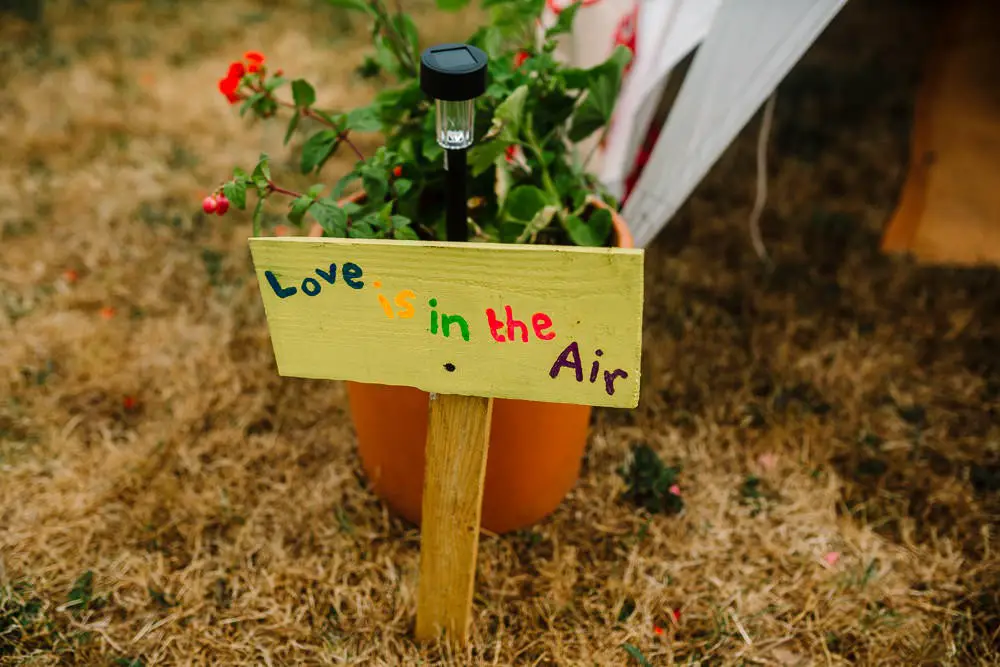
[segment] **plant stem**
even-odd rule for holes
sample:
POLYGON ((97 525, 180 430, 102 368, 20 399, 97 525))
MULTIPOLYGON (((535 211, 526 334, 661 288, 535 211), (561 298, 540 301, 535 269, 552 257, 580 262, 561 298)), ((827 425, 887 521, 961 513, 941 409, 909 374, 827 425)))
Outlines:
POLYGON ((271 192, 274 192, 292 197, 298 198, 303 196, 301 193, 291 190, 286 189, 277 185, 272 181, 268 180, 268 187, 271 192))
POLYGON ((372 6, 384 26, 384 31, 386 35, 392 43, 393 50, 400 64, 406 71, 409 76, 416 76, 415 55, 410 53, 409 44, 397 30, 391 19, 390 15, 382 0, 372 0, 372 6))
POLYGON ((530 114, 525 118, 524 129, 527 140, 527 144, 537 156, 542 173, 542 179, 543 185, 555 203, 559 202, 561 198, 550 175, 544 160, 543 152, 539 146, 532 127, 532 117, 530 114))
POLYGON ((349 137, 349 130, 343 130, 330 120, 323 115, 315 111, 309 107, 298 107, 294 103, 278 99, 274 96, 272 92, 260 87, 251 87, 252 90, 263 93, 275 103, 281 106, 292 109, 304 117, 313 119, 327 126, 336 131, 338 135, 338 139, 344 142, 350 147, 357 157, 360 162, 366 159, 364 155, 353 141, 349 137))
POLYGON ((343 141, 350 147, 357 157, 360 162, 366 159, 364 155, 353 141, 349 137, 349 130, 342 130, 334 123, 325 117, 316 113, 310 108, 304 108, 299 111, 303 116, 314 119, 330 127, 337 132, 339 140, 343 141))

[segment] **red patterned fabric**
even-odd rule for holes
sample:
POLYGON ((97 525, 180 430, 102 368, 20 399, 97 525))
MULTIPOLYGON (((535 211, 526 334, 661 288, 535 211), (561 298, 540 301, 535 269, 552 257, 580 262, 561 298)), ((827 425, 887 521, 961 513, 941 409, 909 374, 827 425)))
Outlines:
MULTIPOLYGON (((584 0, 577 16, 572 40, 576 47, 573 51, 573 65, 588 67, 598 63, 609 55, 617 46, 624 46, 631 52, 632 58, 623 75, 627 80, 637 56, 637 50, 644 47, 637 42, 640 8, 645 0, 584 0), (592 44, 607 44, 603 52, 588 47, 592 44)), ((654 128, 647 137, 646 143, 639 152, 626 185, 626 197, 634 187, 651 153, 659 128, 654 128)), ((546 0, 546 11, 542 21, 542 25, 551 25, 562 11, 573 4, 577 0, 546 0)), ((601 143, 601 149, 605 147, 606 137, 601 143)))

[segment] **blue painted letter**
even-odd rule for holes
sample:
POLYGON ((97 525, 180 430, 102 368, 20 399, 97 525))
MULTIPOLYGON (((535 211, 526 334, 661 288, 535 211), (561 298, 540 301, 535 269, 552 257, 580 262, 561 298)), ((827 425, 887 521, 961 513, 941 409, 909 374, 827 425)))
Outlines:
POLYGON ((329 269, 329 273, 321 269, 317 268, 316 273, 330 284, 334 284, 336 275, 336 264, 331 262, 329 269))
POLYGON ((294 287, 290 287, 286 288, 281 286, 274 274, 270 271, 265 271, 265 275, 269 284, 272 288, 278 297, 284 299, 296 293, 297 289, 294 287))
POLYGON ((347 285, 354 289, 361 289, 364 285, 363 281, 357 279, 362 277, 362 268, 356 264, 348 262, 342 265, 341 274, 347 285))

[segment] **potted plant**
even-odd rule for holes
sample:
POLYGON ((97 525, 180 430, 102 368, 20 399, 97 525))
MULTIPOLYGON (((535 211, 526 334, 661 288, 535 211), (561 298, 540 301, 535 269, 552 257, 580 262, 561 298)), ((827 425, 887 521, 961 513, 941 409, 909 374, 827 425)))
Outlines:
MULTIPOLYGON (((383 0, 329 0, 333 5, 355 10, 371 19, 375 52, 359 66, 359 75, 391 80, 369 105, 347 111, 317 109, 315 90, 305 79, 286 80, 281 71, 271 71, 261 53, 248 52, 219 83, 219 89, 242 113, 260 119, 287 118, 286 145, 301 132, 306 138, 298 147, 301 172, 318 175, 336 151, 350 151, 357 159, 352 169, 333 184, 319 183, 301 193, 282 186, 272 173, 266 153, 251 170, 234 169, 234 175, 203 202, 205 213, 223 214, 232 206, 245 210, 253 198, 253 235, 262 235, 264 202, 273 197, 287 198, 287 218, 293 228, 315 236, 413 240, 445 239, 445 176, 442 166, 443 151, 435 141, 433 102, 424 96, 418 82, 418 32, 412 19, 397 7, 390 12, 383 0), (384 136, 384 146, 365 156, 351 139, 351 132, 377 132, 384 136)), ((621 46, 601 65, 588 69, 568 68, 553 57, 557 36, 570 31, 579 3, 562 11, 556 24, 539 37, 536 27, 545 0, 483 0, 492 21, 467 40, 490 56, 490 83, 486 94, 477 101, 476 144, 469 154, 469 240, 483 242, 632 247, 630 232, 615 211, 617 204, 586 169, 590 156, 580 156, 573 144, 607 130, 629 52, 621 46)), ((495 401, 481 523, 486 529, 500 533, 529 525, 553 511, 577 479, 589 428, 591 407, 499 399, 495 401)), ((361 461, 375 492, 401 515, 417 523, 420 517, 428 402, 428 394, 412 388, 346 383, 361 461), (393 420, 384 418, 386 404, 393 405, 393 420)), ((456 9, 468 4, 468 0, 436 0, 441 9, 456 9)))

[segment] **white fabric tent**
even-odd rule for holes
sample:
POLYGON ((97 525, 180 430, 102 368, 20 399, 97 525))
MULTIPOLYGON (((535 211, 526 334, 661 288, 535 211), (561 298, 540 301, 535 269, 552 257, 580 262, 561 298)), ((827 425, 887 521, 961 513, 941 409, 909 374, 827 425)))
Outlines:
MULTIPOLYGON (((563 57, 580 66, 589 66, 604 59, 615 45, 616 18, 639 12, 634 19, 637 31, 636 48, 631 72, 624 82, 609 135, 598 164, 590 166, 612 192, 619 197, 672 70, 694 47, 699 46, 649 161, 623 209, 638 247, 645 247, 670 220, 718 158, 838 12, 847 0, 584 0, 574 32, 561 52, 563 57)), ((545 25, 554 19, 557 12, 572 0, 550 0, 545 25)))

